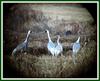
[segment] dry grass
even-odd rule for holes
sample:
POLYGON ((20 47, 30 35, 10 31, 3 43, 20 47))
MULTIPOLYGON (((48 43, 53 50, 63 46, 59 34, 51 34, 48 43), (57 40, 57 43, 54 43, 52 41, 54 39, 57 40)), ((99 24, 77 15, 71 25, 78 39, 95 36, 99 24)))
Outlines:
POLYGON ((86 45, 88 46, 84 46, 86 47, 81 48, 76 57, 77 58, 76 60, 77 64, 75 65, 74 65, 72 60, 71 53, 72 53, 71 50, 65 52, 63 53, 67 53, 62 56, 54 57, 48 54, 45 54, 40 56, 29 54, 31 53, 25 54, 23 53, 18 55, 15 57, 10 56, 11 63, 14 68, 18 70, 17 71, 21 73, 26 77, 33 77, 50 78, 50 77, 54 78, 71 77, 76 77, 81 78, 82 76, 80 75, 84 74, 82 75, 87 75, 85 74, 89 71, 88 70, 92 68, 92 64, 94 63, 98 63, 96 61, 97 57, 96 59, 96 47, 95 49, 96 44, 95 41, 91 41, 91 42, 86 45))
MULTIPOLYGON (((82 17, 77 16, 75 16, 74 12, 72 16, 72 14, 67 15, 73 17, 73 18, 68 17, 68 18, 59 19, 58 17, 63 14, 60 14, 56 19, 56 15, 54 16, 51 15, 53 14, 46 15, 45 11, 41 10, 38 13, 36 8, 34 6, 35 10, 30 8, 35 5, 29 4, 31 5, 15 6, 14 5, 12 6, 9 11, 9 5, 5 5, 4 10, 7 10, 5 9, 6 7, 10 14, 4 14, 4 24, 5 22, 3 29, 4 29, 3 45, 3 51, 4 55, 3 60, 3 76, 6 77, 10 78, 15 77, 22 77, 39 77, 43 78, 52 77, 59 78, 72 77, 76 77, 80 78, 85 77, 91 78, 96 77, 96 73, 94 73, 94 69, 96 71, 97 62, 96 43, 96 35, 97 29, 96 25, 92 26, 92 17, 90 16, 87 17, 86 15, 84 18, 84 14, 82 17), (47 52, 47 50, 46 46, 48 41, 47 34, 42 32, 46 29, 48 29, 50 32, 51 39, 55 41, 57 40, 56 38, 57 33, 61 33, 61 37, 60 41, 63 45, 64 49, 63 54, 63 56, 53 57, 47 52), (32 30, 33 34, 32 32, 29 39, 29 47, 30 47, 27 54, 21 53, 17 53, 14 58, 11 54, 13 50, 16 46, 24 41, 28 30, 32 30), (81 37, 80 43, 82 47, 81 48, 76 57, 76 61, 77 63, 75 66, 72 60, 72 51, 71 49, 72 43, 76 41, 78 37, 79 36, 81 37), (72 35, 70 35, 66 36, 65 34, 69 29, 72 33, 72 35), (29 10, 25 13, 27 14, 22 13, 23 10, 29 10), (84 43, 87 42, 88 41, 88 44, 87 45, 83 47, 84 43), (87 38, 91 38, 90 41, 87 40, 89 39, 87 38), (30 13, 32 10, 32 14, 30 13), (87 23, 87 19, 89 20, 87 23), (78 35, 78 31, 79 33, 80 35, 78 35), (26 9, 23 8, 25 7, 26 9), (78 21, 77 18, 77 17, 78 17, 78 21), (54 18, 55 16, 55 20, 54 18), (79 31, 80 29, 80 33, 79 31)), ((54 11, 51 12, 54 12, 58 10, 56 10, 56 6, 55 4, 54 11)), ((44 6, 47 6, 47 12, 49 7, 46 5, 44 6)), ((42 8, 41 6, 38 8, 42 8)))

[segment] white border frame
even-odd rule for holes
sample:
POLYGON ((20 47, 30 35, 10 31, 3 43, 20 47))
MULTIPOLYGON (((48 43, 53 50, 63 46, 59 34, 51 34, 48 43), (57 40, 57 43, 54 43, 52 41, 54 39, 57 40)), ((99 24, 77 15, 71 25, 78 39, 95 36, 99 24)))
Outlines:
POLYGON ((1 1, 1 80, 99 80, 99 1, 1 1), (3 78, 3 3, 97 3, 97 78, 3 78))

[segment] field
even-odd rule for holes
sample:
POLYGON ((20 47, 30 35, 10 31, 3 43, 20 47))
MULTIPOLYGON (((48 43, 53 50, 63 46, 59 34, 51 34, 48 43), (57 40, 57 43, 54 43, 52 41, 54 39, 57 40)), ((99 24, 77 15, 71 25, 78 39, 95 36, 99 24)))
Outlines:
MULTIPOLYGON (((96 16, 97 14, 95 10, 96 4, 95 2, 94 6, 95 4, 93 11, 92 9, 93 14, 95 12, 94 16, 95 16, 94 18, 92 16, 86 8, 84 8, 85 5, 81 3, 82 4, 71 3, 70 5, 69 3, 63 4, 65 3, 59 4, 44 4, 40 3, 40 4, 35 3, 31 4, 10 4, 6 3, 2 6, 4 6, 4 12, 3 19, 4 17, 3 26, 3 73, 3 77, 6 78, 96 78, 97 76, 97 29, 97 25, 96 21, 97 21, 95 14, 96 16), (47 51, 47 46, 48 40, 47 33, 44 32, 47 28, 50 32, 50 36, 53 42, 57 42, 57 37, 58 33, 61 36, 60 41, 63 46, 63 53, 58 56, 52 56, 48 50, 47 51), (28 47, 27 52, 19 52, 12 56, 12 52, 16 46, 20 44, 25 40, 28 30, 32 31, 29 37, 28 43, 28 47), (80 44, 81 46, 79 51, 76 56, 76 64, 73 63, 72 56, 72 47, 73 43, 77 40, 80 35, 80 44)), ((91 6, 93 6, 94 5, 92 4, 87 3, 87 5, 91 6)))
MULTIPOLYGON (((85 77, 85 78, 90 77, 96 77, 97 60, 96 42, 93 40, 91 40, 91 41, 87 43, 88 44, 83 47, 82 46, 76 57, 77 58, 76 61, 76 65, 74 65, 72 58, 72 50, 67 48, 64 48, 63 55, 60 55, 56 57, 56 56, 53 57, 49 52, 48 54, 47 48, 43 49, 35 48, 31 48, 31 53, 29 50, 29 53, 25 54, 27 53, 18 53, 17 55, 13 56, 10 55, 6 56, 6 59, 8 59, 8 63, 6 63, 9 67, 10 64, 10 67, 15 71, 16 69, 16 73, 14 73, 12 74, 17 74, 17 76, 16 76, 14 75, 12 76, 11 74, 12 77, 16 77, 20 76, 21 77, 32 77, 39 78, 37 77, 42 78, 63 78, 67 77, 65 78, 74 77, 82 77, 80 78, 85 77)), ((9 73, 13 73, 12 72, 12 69, 11 72, 9 73)), ((5 63, 5 61, 3 62, 5 63)))

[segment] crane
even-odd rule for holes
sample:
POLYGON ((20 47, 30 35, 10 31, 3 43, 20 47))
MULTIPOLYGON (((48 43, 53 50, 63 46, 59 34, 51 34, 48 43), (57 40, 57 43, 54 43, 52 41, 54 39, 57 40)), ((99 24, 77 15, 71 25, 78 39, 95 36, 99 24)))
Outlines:
POLYGON ((48 37, 48 41, 49 39, 47 46, 49 52, 50 50, 50 52, 54 57, 55 52, 55 48, 56 44, 52 42, 52 41, 49 34, 49 30, 46 29, 46 30, 48 37))
POLYGON ((27 36, 24 42, 20 44, 13 50, 12 55, 16 54, 16 52, 22 51, 20 52, 25 51, 26 51, 28 46, 28 42, 29 36, 31 32, 30 29, 27 34, 27 36))
POLYGON ((79 50, 80 49, 80 45, 79 40, 80 42, 80 38, 79 36, 77 40, 73 45, 72 49, 73 53, 72 56, 74 64, 76 64, 75 60, 75 56, 79 50))
POLYGON ((58 35, 57 44, 55 48, 55 56, 58 56, 63 50, 63 48, 60 42, 59 43, 60 35, 58 35))

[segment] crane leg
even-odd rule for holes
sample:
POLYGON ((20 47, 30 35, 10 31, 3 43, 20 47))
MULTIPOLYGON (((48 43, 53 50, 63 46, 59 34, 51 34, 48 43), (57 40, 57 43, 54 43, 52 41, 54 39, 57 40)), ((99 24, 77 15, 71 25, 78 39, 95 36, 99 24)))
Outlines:
POLYGON ((72 56, 73 62, 75 64, 76 64, 75 57, 74 53, 72 56))
POLYGON ((60 54, 63 56, 63 53, 60 54))

